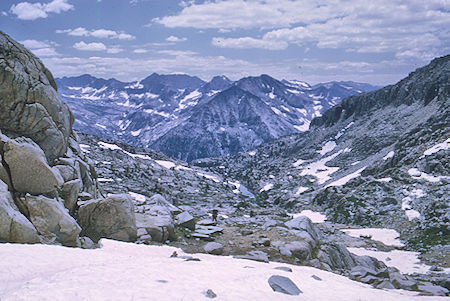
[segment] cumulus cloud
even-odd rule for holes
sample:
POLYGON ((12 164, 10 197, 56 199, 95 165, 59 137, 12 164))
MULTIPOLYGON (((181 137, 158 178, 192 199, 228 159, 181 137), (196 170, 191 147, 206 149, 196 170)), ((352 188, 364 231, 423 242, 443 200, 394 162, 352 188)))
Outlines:
POLYGON ((132 40, 136 38, 132 35, 122 32, 106 29, 97 29, 89 30, 83 27, 79 27, 74 29, 56 30, 56 33, 65 33, 72 36, 78 36, 93 37, 97 38, 127 40, 132 40))
POLYGON ((10 11, 11 13, 16 15, 18 19, 25 20, 35 20, 39 18, 47 18, 50 13, 54 13, 57 14, 74 9, 73 5, 67 2, 69 0, 54 0, 48 3, 44 3, 36 2, 37 3, 21 2, 11 6, 10 11))
POLYGON ((257 39, 249 37, 235 38, 220 38, 216 37, 212 39, 212 45, 223 48, 234 48, 238 49, 253 48, 260 48, 270 50, 283 50, 288 47, 288 43, 284 41, 270 40, 257 39))
POLYGON ((83 41, 82 41, 74 44, 73 47, 74 48, 78 50, 85 51, 106 51, 107 49, 107 47, 102 43, 93 42, 91 43, 86 43, 83 41))
POLYGON ((105 52, 111 54, 115 54, 120 53, 124 51, 125 50, 117 46, 114 46, 108 47, 104 44, 95 42, 89 43, 82 41, 74 44, 73 47, 74 48, 81 51, 92 51, 105 52))
POLYGON ((350 1, 346 0, 327 0, 305 1, 277 0, 231 0, 227 1, 213 0, 201 3, 185 2, 182 9, 178 14, 154 19, 151 21, 170 28, 185 27, 204 29, 216 29, 225 35, 227 30, 244 29, 257 29, 265 33, 261 39, 249 36, 239 37, 217 37, 212 40, 212 44, 219 47, 236 48, 259 48, 273 50, 286 48, 288 44, 301 45, 312 44, 319 48, 338 49, 349 52, 366 53, 389 53, 402 58, 413 57, 426 59, 433 54, 444 54, 450 50, 448 42, 450 35, 450 2, 439 0, 411 0, 406 3, 400 0, 382 0, 369 2, 361 0, 350 1))
POLYGON ((171 42, 182 42, 187 40, 187 38, 183 37, 179 38, 181 37, 177 37, 172 35, 173 36, 168 36, 170 37, 166 38, 166 41, 171 42))
POLYGON ((55 47, 56 43, 52 42, 29 39, 30 40, 26 40, 20 41, 25 47, 31 50, 33 54, 34 54, 38 57, 48 57, 61 55, 55 50, 54 45, 55 47))

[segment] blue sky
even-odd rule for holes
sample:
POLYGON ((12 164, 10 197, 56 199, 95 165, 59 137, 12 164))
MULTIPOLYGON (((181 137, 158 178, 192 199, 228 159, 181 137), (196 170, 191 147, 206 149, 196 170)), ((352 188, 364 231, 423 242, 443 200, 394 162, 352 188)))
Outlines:
POLYGON ((174 1, 168 0, 60 0, 17 1, 1 0, 0 5, 0 29, 25 45, 41 58, 56 77, 78 75, 86 73, 105 78, 115 78, 126 81, 142 79, 152 73, 186 73, 208 80, 215 75, 225 75, 233 79, 266 73, 280 79, 296 79, 314 83, 335 80, 350 80, 381 85, 394 83, 415 69, 428 63, 433 57, 450 54, 450 0, 380 0, 374 1, 350 0, 311 0, 307 1, 281 0, 174 1))

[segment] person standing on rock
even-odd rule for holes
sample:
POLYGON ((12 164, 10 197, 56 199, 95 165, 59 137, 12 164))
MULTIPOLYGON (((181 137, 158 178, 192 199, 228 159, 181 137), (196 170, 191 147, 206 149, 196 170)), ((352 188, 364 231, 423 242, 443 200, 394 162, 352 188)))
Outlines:
POLYGON ((217 209, 213 209, 212 212, 212 219, 215 223, 216 221, 217 223, 218 211, 217 209))

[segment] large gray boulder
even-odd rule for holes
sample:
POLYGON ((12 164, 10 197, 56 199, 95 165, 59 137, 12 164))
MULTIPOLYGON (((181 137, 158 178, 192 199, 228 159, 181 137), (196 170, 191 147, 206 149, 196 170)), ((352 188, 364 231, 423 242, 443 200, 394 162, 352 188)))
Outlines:
POLYGON ((223 252, 224 248, 222 244, 215 242, 207 242, 203 248, 207 253, 215 255, 221 255, 223 252))
POLYGON ((6 184, 0 181, 0 241, 5 241, 15 243, 39 243, 40 241, 36 230, 32 223, 20 212, 14 202, 6 184))
POLYGON ((62 204, 55 199, 49 198, 42 196, 34 196, 27 194, 25 197, 24 203, 28 211, 29 218, 37 230, 39 234, 45 238, 49 244, 55 242, 68 246, 76 246, 78 242, 78 236, 81 230, 80 226, 77 223, 62 204))
POLYGON ((136 219, 135 217, 133 201, 130 195, 126 194, 113 194, 104 199, 98 199, 89 201, 83 205, 81 205, 78 211, 78 220, 83 230, 82 233, 83 236, 88 236, 96 242, 101 238, 108 238, 123 241, 136 241, 137 235, 136 219))
POLYGON ((52 75, 42 62, 22 45, 15 41, 0 30, 0 129, 6 136, 12 133, 16 136, 22 136, 29 137, 41 147, 50 162, 66 153, 69 142, 69 138, 72 133, 73 115, 68 106, 58 97, 56 85, 52 75))
POLYGON ((306 241, 295 241, 289 243, 284 246, 293 256, 301 260, 308 260, 312 258, 312 248, 310 244, 306 241))
POLYGON ((62 185, 64 181, 57 169, 52 168, 47 164, 47 160, 41 148, 29 138, 19 137, 15 139, 10 139, 3 145, 4 156, 4 160, 8 165, 12 181, 12 185, 16 191, 33 194, 34 195, 47 194, 56 191, 62 185))
POLYGON ((307 232, 316 243, 320 240, 320 231, 311 221, 308 217, 304 216, 300 216, 296 218, 286 222, 285 225, 290 229, 303 231, 307 232))
POLYGON ((195 218, 188 212, 186 211, 181 213, 176 216, 177 221, 177 225, 184 227, 193 231, 195 230, 196 226, 195 218))
POLYGON ((356 255, 351 254, 347 249, 344 244, 340 243, 332 243, 328 244, 323 244, 318 252, 317 257, 321 262, 326 264, 334 270, 340 269, 343 270, 350 270, 360 264, 359 263, 356 255))
POLYGON ((152 241, 159 242, 164 242, 168 240, 176 240, 176 236, 175 234, 173 220, 170 215, 156 215, 142 214, 136 213, 136 222, 137 228, 145 230, 151 237, 152 241))

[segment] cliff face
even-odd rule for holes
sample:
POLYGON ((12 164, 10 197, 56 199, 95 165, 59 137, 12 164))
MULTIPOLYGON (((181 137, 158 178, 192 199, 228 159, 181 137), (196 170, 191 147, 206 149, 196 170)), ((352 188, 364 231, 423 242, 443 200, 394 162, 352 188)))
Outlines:
POLYGON ((0 113, 0 130, 10 136, 22 136, 29 137, 41 147, 50 162, 66 153, 70 142, 69 140, 72 133, 73 115, 68 106, 58 98, 56 85, 52 75, 39 59, 21 45, 0 31, 0 105, 2 109, 0 113))

